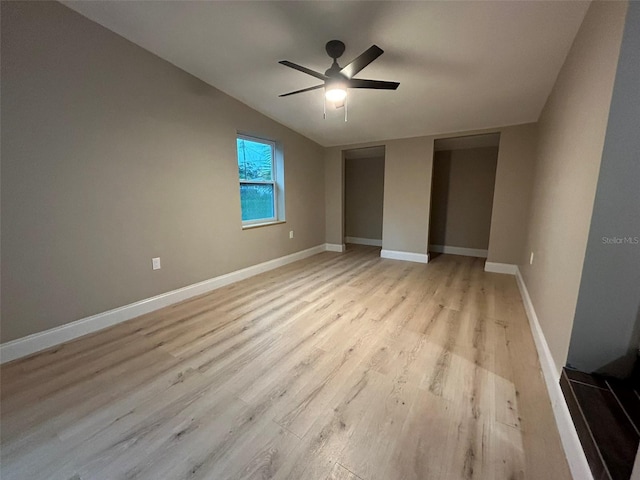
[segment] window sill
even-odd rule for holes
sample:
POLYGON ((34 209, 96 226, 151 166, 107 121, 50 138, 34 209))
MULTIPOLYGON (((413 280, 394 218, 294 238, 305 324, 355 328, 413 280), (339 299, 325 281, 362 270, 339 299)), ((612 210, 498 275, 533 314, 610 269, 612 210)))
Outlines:
POLYGON ((274 225, 283 224, 287 221, 277 220, 273 221, 262 223, 243 225, 241 230, 245 230, 264 227, 274 225))

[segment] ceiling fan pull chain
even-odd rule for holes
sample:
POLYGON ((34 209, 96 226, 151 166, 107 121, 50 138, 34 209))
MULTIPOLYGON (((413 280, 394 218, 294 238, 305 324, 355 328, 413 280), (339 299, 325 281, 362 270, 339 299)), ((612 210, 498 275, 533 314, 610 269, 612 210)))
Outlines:
POLYGON ((345 123, 347 122, 348 118, 348 97, 349 96, 345 97, 344 112, 344 119, 345 123))
POLYGON ((323 96, 323 119, 326 120, 326 98, 327 97, 323 96))

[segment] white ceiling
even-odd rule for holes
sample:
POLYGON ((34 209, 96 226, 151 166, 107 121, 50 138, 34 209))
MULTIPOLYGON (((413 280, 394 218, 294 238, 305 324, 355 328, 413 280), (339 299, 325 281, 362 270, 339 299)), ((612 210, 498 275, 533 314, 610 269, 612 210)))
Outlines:
POLYGON ((589 5, 584 1, 385 1, 381 2, 349 1, 173 1, 66 1, 66 5, 274 119, 325 146, 341 145, 415 136, 466 131, 536 121, 589 5), (326 41, 339 38, 347 45, 339 64, 344 65, 375 43, 386 52, 355 77, 401 82, 398 91, 350 90, 348 122, 344 124, 342 110, 330 110, 323 120, 323 89, 283 98, 279 94, 319 84, 314 78, 276 63, 285 59, 324 73, 332 61, 323 50, 326 41))

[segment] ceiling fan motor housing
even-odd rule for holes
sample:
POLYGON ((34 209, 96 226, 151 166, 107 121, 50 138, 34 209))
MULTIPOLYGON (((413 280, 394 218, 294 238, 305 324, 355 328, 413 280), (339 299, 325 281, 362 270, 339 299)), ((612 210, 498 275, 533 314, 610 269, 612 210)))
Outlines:
POLYGON ((341 68, 337 62, 337 58, 339 58, 344 52, 345 48, 345 44, 338 40, 332 40, 326 43, 325 49, 327 53, 333 60, 331 67, 325 71, 325 76, 332 78, 341 77, 345 80, 347 78, 340 74, 341 68))
POLYGON ((335 60, 343 55, 345 49, 345 45, 342 41, 336 40, 332 40, 326 43, 325 49, 327 53, 331 58, 335 60))

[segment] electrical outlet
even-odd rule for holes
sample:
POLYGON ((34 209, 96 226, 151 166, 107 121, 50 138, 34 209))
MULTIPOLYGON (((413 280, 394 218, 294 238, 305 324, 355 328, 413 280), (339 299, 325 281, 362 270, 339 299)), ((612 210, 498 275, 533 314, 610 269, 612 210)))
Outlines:
POLYGON ((292 239, 294 238, 294 232, 292 229, 289 233, 289 238, 292 239))
POLYGON ((533 263, 534 257, 534 252, 531 252, 530 257, 530 265, 534 264, 533 263))
POLYGON ((152 258, 152 266, 153 270, 156 270, 161 269, 161 264, 160 257, 155 257, 157 258, 152 258))

